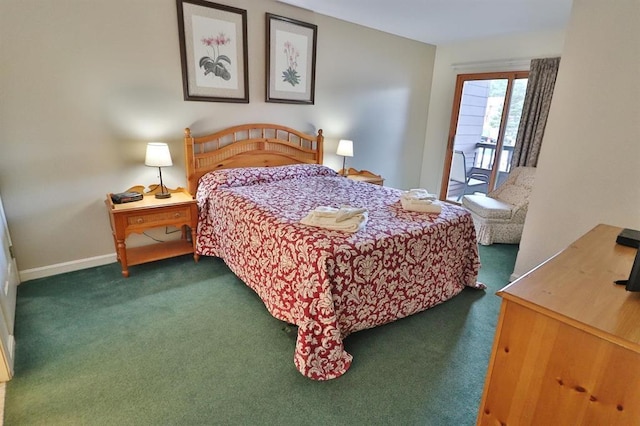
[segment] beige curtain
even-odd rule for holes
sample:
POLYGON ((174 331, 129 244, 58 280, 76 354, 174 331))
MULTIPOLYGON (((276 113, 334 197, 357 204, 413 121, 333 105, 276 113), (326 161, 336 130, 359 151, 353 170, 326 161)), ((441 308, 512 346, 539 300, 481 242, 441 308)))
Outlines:
POLYGON ((541 147, 559 65, 561 58, 546 58, 542 59, 535 59, 531 61, 526 93, 515 146, 511 163, 511 167, 524 166, 536 167, 541 147))

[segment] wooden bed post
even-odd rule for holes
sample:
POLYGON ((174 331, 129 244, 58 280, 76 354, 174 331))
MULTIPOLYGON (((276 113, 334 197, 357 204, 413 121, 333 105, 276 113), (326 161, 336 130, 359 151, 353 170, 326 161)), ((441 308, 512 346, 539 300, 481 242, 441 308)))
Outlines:
POLYGON ((322 129, 318 129, 317 142, 317 151, 318 153, 317 164, 323 164, 323 144, 324 138, 322 129))
POLYGON ((188 190, 191 195, 195 197, 197 182, 194 182, 195 165, 194 150, 194 140, 192 136, 189 128, 185 128, 184 133, 185 159, 186 173, 188 185, 188 190))

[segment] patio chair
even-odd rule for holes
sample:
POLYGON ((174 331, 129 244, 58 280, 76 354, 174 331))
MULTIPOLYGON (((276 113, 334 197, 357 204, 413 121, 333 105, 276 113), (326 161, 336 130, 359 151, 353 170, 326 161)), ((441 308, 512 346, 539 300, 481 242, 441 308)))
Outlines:
POLYGON ((471 212, 478 242, 482 245, 490 245, 494 243, 519 244, 521 238, 529 202, 529 198, 535 179, 535 167, 515 167, 503 184, 495 190, 486 195, 465 195, 462 199, 462 205, 471 212))
POLYGON ((462 190, 457 198, 459 202, 463 195, 470 193, 467 191, 475 192, 478 187, 484 186, 485 192, 488 184, 488 175, 477 173, 471 173, 471 172, 475 158, 475 155, 470 167, 467 162, 465 152, 456 150, 453 155, 449 180, 462 184, 462 190))

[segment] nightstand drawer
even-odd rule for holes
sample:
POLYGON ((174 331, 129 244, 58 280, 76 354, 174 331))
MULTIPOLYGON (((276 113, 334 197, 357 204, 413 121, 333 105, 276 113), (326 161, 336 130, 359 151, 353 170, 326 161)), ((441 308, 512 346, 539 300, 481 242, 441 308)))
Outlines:
POLYGON ((176 210, 167 212, 163 212, 144 214, 132 215, 127 218, 127 222, 129 226, 141 225, 162 224, 164 223, 185 220, 190 220, 190 209, 185 209, 183 210, 176 210))

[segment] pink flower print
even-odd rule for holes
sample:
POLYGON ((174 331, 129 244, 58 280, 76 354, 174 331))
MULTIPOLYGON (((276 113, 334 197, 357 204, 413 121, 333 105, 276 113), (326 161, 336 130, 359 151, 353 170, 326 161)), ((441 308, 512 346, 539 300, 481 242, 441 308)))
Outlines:
POLYGON ((225 80, 229 80, 231 78, 231 74, 223 62, 226 62, 230 67, 231 61, 228 56, 220 54, 220 47, 230 43, 231 39, 221 32, 217 36, 203 37, 201 40, 202 44, 211 48, 212 52, 211 56, 203 56, 199 62, 199 66, 204 69, 205 76, 211 74, 215 77, 219 77, 225 80))
POLYGON ((300 77, 297 71, 298 62, 297 62, 300 55, 298 50, 296 48, 289 40, 284 43, 284 53, 287 60, 288 67, 287 70, 283 71, 282 77, 284 82, 287 82, 294 86, 300 83, 300 77))

